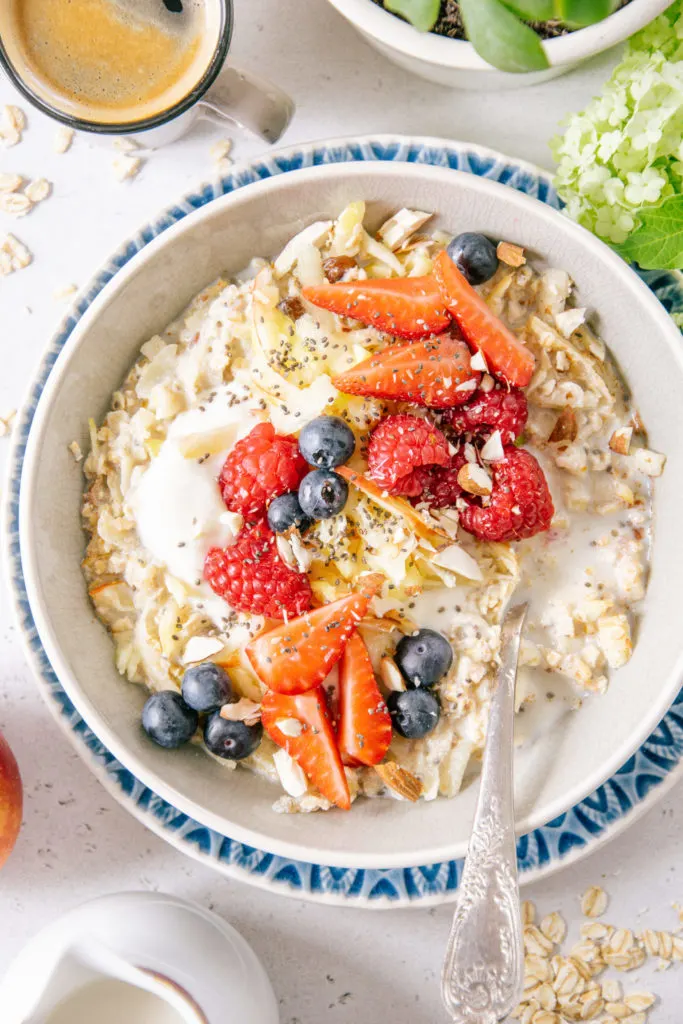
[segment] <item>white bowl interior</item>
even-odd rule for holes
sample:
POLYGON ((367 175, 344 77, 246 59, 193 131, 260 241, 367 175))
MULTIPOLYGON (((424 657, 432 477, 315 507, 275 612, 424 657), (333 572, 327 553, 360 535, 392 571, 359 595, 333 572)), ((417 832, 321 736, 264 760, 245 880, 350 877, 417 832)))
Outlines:
POLYGON ((138 724, 145 693, 116 674, 110 637, 94 616, 79 567, 85 546, 79 515, 84 479, 66 446, 75 439, 88 448, 87 417, 102 418, 111 397, 146 339, 165 326, 203 286, 224 271, 238 271, 254 254, 274 255, 291 235, 311 220, 335 215, 349 199, 365 198, 374 224, 403 204, 439 212, 438 224, 452 230, 479 230, 520 243, 548 264, 566 268, 577 282, 579 303, 599 311, 600 332, 616 356, 634 392, 653 447, 668 454, 667 470, 656 486, 656 534, 650 586, 634 656, 614 677, 607 696, 588 700, 579 713, 567 713, 538 742, 518 753, 517 794, 520 831, 527 831, 556 817, 601 784, 633 753, 660 719, 678 690, 681 665, 679 595, 683 586, 683 546, 680 542, 680 483, 683 478, 683 420, 680 415, 683 374, 680 336, 661 306, 637 277, 600 242, 546 206, 494 183, 443 168, 376 163, 332 165, 280 175, 220 199, 163 233, 115 277, 78 324, 58 360, 39 403, 25 458, 20 501, 21 552, 31 606, 42 642, 59 679, 88 724, 113 753, 148 786, 199 821, 241 841, 298 859, 343 866, 382 867, 430 863, 465 853, 477 786, 469 785, 456 799, 410 805, 389 800, 359 801, 350 814, 276 815, 270 807, 279 793, 271 784, 244 771, 229 772, 197 750, 163 751, 145 739, 138 724))

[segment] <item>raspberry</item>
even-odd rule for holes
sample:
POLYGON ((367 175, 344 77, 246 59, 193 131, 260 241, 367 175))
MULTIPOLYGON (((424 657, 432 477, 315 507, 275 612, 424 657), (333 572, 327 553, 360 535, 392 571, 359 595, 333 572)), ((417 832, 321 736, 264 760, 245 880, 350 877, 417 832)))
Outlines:
POLYGON ((468 402, 444 414, 444 422, 449 424, 456 433, 461 434, 469 433, 478 435, 499 430, 503 444, 511 444, 523 430, 528 414, 527 400, 523 392, 519 388, 513 387, 508 390, 498 389, 487 393, 477 392, 468 402))
POLYGON ((246 437, 238 441, 224 463, 219 479, 219 485, 224 502, 230 511, 249 517, 262 512, 273 498, 284 493, 297 490, 301 480, 308 470, 306 463, 299 451, 296 440, 276 434, 273 426, 269 423, 258 423, 246 437))
POLYGON ((416 416, 400 414, 387 416, 373 431, 368 446, 368 475, 385 490, 393 495, 419 496, 428 482, 432 466, 447 466, 450 460, 448 441, 443 433, 427 420, 416 416))
POLYGON ((442 508, 454 506, 458 497, 464 492, 457 480, 458 472, 467 461, 463 452, 459 452, 450 459, 450 466, 434 468, 431 473, 421 496, 419 500, 427 503, 433 508, 442 508))
POLYGON ((299 616, 310 608, 312 595, 308 577, 289 568, 278 556, 275 537, 263 518, 243 528, 233 544, 225 549, 211 548, 207 554, 204 565, 204 577, 216 594, 223 598, 233 609, 280 619, 299 616))
POLYGON ((535 458, 528 451, 509 446, 504 449, 505 458, 490 464, 493 475, 493 488, 489 504, 486 508, 465 498, 467 504, 460 514, 460 524, 466 531, 483 540, 497 542, 527 539, 549 529, 554 512, 553 503, 543 471, 535 458))

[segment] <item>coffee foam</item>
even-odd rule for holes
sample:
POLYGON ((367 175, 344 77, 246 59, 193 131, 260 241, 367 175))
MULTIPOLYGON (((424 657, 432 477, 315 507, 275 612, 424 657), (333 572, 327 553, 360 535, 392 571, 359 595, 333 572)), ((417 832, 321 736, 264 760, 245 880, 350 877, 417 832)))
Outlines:
POLYGON ((41 100, 67 114, 90 121, 125 124, 154 116, 178 104, 202 77, 218 44, 220 5, 214 0, 182 0, 182 12, 169 11, 162 0, 12 0, 0 4, 0 35, 14 70, 41 100))

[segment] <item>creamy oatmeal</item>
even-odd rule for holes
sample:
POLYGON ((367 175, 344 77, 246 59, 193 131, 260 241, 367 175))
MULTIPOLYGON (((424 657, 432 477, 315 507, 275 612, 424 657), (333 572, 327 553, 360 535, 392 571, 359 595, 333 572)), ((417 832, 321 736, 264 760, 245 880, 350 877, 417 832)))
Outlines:
POLYGON ((651 479, 662 473, 665 457, 647 449, 642 425, 604 345, 589 326, 590 314, 572 303, 572 282, 562 269, 536 270, 512 241, 493 246, 481 236, 429 233, 429 214, 402 209, 373 235, 364 228, 365 205, 358 201, 332 221, 312 224, 291 240, 273 263, 258 258, 239 275, 209 285, 163 333, 147 341, 100 426, 92 423, 83 516, 89 540, 83 567, 96 612, 112 633, 119 673, 164 696, 142 721, 153 740, 174 747, 193 736, 228 766, 241 765, 269 777, 284 790, 275 809, 300 812, 346 804, 358 795, 430 799, 455 795, 483 749, 504 611, 513 591, 531 598, 517 702, 528 710, 552 699, 578 706, 587 694, 600 694, 631 655, 633 626, 645 592, 651 524, 651 479), (335 787, 320 793, 321 766, 336 773, 335 787), (323 719, 316 725, 305 699, 315 692, 323 719), (338 614, 321 625, 326 607, 345 600, 338 614), (286 652, 302 657, 288 674, 286 652))

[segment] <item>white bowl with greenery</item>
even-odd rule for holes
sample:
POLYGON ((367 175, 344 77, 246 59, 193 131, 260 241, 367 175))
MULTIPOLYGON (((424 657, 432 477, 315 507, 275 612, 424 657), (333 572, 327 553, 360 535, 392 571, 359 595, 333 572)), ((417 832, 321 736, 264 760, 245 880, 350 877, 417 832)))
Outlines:
POLYGON ((474 39, 476 46, 468 40, 449 38, 427 30, 439 8, 439 0, 390 0, 391 9, 411 17, 412 24, 372 0, 330 0, 334 7, 378 50, 394 63, 419 76, 446 86, 474 90, 490 90, 528 86, 566 73, 583 61, 622 42, 651 21, 671 4, 671 0, 632 0, 615 11, 619 0, 460 0, 469 39, 474 39), (594 22, 544 41, 519 19, 521 13, 541 21, 556 17, 570 23, 572 10, 583 11, 583 18, 594 22))

